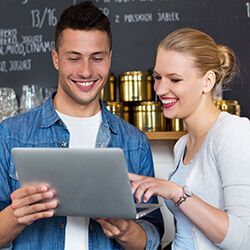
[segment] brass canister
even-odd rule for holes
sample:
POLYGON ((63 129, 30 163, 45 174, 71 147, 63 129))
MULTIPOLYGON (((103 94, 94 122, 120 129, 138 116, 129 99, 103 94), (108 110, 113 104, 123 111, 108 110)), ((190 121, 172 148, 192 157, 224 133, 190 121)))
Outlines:
POLYGON ((218 109, 220 109, 222 111, 226 111, 230 113, 235 115, 240 116, 240 106, 237 101, 238 100, 215 100, 214 103, 218 109))
POLYGON ((165 131, 166 129, 166 119, 163 115, 162 106, 160 102, 146 101, 145 102, 137 103, 137 105, 132 109, 134 110, 133 114, 134 120, 134 125, 141 130, 146 132, 157 131, 165 131))
POLYGON ((121 104, 123 103, 117 102, 106 102, 105 104, 108 110, 112 113, 117 115, 128 122, 130 122, 130 110, 128 106, 121 104))
POLYGON ((153 99, 153 80, 152 76, 149 72, 145 71, 126 71, 120 75, 120 100, 123 101, 127 102, 134 101, 152 101, 153 99))
POLYGON ((109 101, 116 101, 116 80, 115 76, 111 73, 109 76, 107 81, 103 89, 102 89, 100 97, 104 102, 109 101))
POLYGON ((178 118, 173 118, 171 119, 170 120, 170 130, 173 131, 184 131, 186 130, 184 124, 182 120, 178 118))
POLYGON ((130 122, 131 122, 130 107, 125 105, 123 105, 122 108, 122 117, 125 121, 130 122))

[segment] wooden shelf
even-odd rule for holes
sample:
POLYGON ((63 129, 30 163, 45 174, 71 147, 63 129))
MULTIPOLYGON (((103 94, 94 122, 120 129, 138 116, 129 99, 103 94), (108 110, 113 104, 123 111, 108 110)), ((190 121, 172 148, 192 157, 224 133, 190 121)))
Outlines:
POLYGON ((149 140, 177 140, 182 136, 186 134, 186 132, 184 131, 179 132, 173 131, 163 131, 159 132, 145 132, 145 133, 147 136, 149 140))

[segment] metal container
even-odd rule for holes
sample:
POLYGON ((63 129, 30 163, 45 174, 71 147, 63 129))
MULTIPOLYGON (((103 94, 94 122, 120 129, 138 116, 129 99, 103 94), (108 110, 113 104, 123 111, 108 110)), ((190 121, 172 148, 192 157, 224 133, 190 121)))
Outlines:
POLYGON ((137 103, 134 107, 133 109, 134 125, 141 130, 146 132, 153 131, 165 131, 166 129, 166 119, 163 115, 162 106, 160 102, 146 101, 145 102, 137 103))
POLYGON ((170 130, 173 131, 184 131, 186 130, 184 124, 182 120, 178 118, 172 118, 174 119, 170 119, 170 130))
POLYGON ((220 111, 225 111, 235 115, 240 116, 240 106, 237 101, 238 100, 215 100, 214 103, 218 109, 222 110, 220 111))
POLYGON ((122 117, 125 121, 130 122, 131 122, 131 120, 130 107, 125 105, 123 105, 122 108, 122 117))
POLYGON ((101 92, 100 98, 105 102, 110 101, 116 101, 116 80, 115 76, 111 73, 109 76, 105 85, 101 92))
POLYGON ((107 102, 105 103, 108 110, 112 113, 117 115, 128 122, 130 122, 130 110, 128 106, 121 104, 123 103, 117 102, 107 102))
POLYGON ((153 99, 153 80, 152 76, 149 72, 145 71, 146 72, 140 71, 126 71, 120 75, 120 100, 123 101, 127 102, 136 101, 152 101, 153 99))

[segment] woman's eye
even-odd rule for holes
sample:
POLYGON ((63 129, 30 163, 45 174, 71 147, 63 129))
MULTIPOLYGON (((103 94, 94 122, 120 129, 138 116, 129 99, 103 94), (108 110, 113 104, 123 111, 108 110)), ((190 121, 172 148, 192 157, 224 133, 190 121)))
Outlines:
POLYGON ((161 80, 161 76, 153 74, 153 79, 156 80, 161 80))
POLYGON ((175 83, 176 83, 182 80, 180 79, 174 78, 170 80, 175 83))

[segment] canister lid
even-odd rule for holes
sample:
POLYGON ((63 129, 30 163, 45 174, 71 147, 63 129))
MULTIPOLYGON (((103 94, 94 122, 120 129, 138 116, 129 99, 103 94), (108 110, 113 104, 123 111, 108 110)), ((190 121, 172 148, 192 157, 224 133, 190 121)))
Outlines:
POLYGON ((137 103, 135 107, 134 105, 134 111, 138 112, 139 111, 161 111, 162 109, 162 107, 161 102, 151 101, 142 101, 144 102, 137 103))
POLYGON ((239 115, 240 113, 240 105, 239 105, 237 100, 215 100, 214 103, 218 109, 223 110, 221 111, 226 111, 233 114, 239 115))
POLYGON ((112 112, 120 111, 122 104, 119 102, 115 102, 107 101, 105 104, 108 110, 112 112))
POLYGON ((150 79, 150 75, 149 72, 145 71, 127 71, 123 72, 120 76, 120 80, 121 82, 128 81, 147 81, 152 80, 152 76, 150 79))
POLYGON ((108 81, 111 82, 115 82, 116 80, 116 78, 113 73, 110 73, 109 78, 108 76, 108 81))

